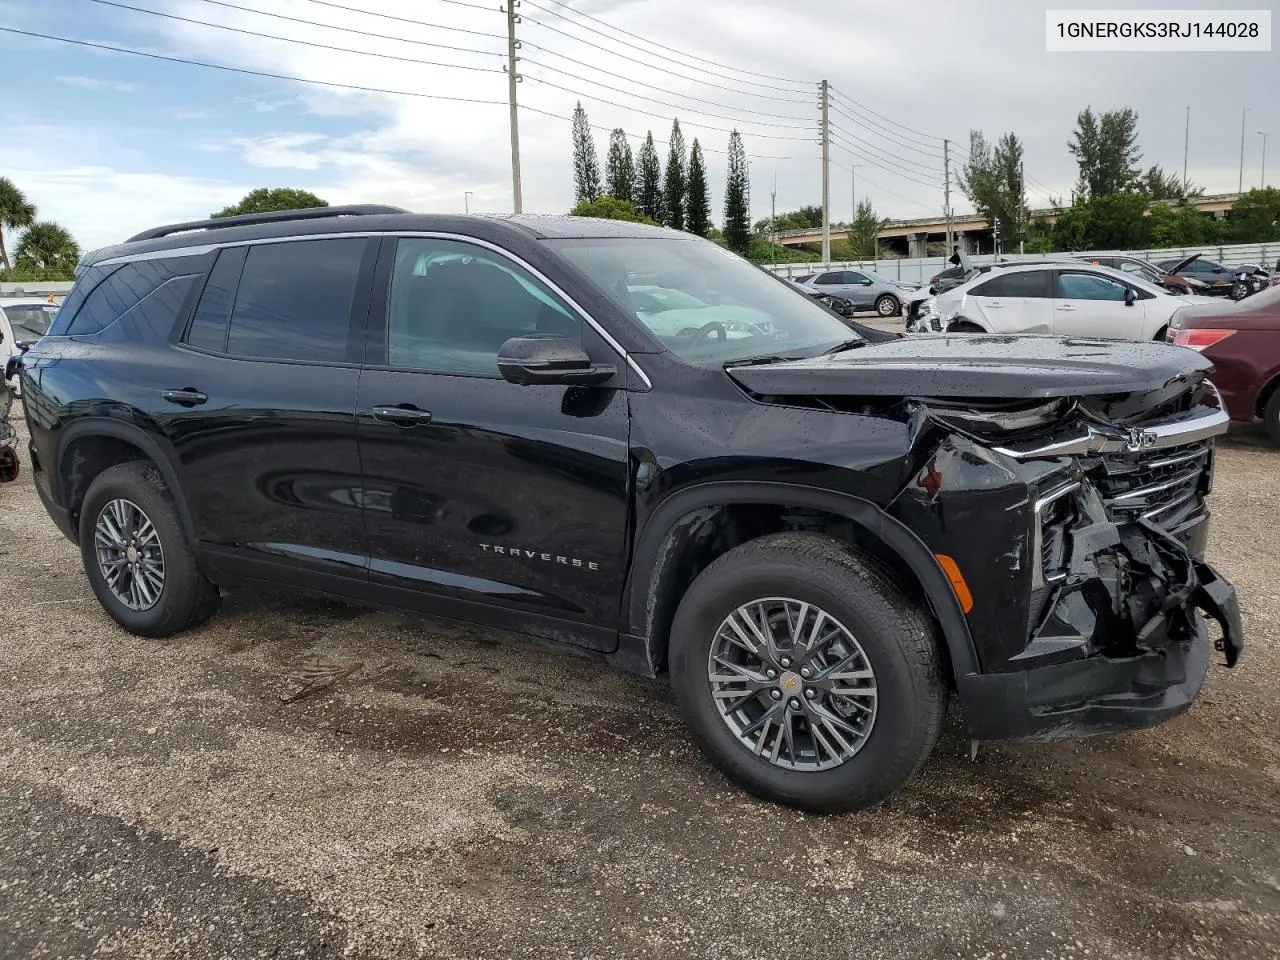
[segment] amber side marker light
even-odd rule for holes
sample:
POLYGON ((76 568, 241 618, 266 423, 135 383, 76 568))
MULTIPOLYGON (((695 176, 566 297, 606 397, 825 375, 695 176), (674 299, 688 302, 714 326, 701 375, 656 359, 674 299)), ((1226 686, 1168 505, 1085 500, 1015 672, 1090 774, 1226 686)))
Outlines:
POLYGON ((1170 339, 1172 343, 1200 351, 1215 344, 1238 332, 1232 329, 1208 328, 1181 328, 1171 332, 1170 339))
POLYGON ((955 560, 948 555, 936 554, 937 559, 948 579, 964 613, 968 614, 973 608, 973 599, 971 593, 955 560))

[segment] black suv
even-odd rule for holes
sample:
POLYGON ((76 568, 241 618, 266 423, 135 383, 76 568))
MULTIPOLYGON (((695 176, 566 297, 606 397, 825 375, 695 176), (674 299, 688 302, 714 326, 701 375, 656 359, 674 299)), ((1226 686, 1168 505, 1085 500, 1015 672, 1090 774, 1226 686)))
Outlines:
POLYGON ((1241 652, 1235 592, 1202 561, 1214 437, 1228 422, 1201 355, 1163 344, 972 336, 919 337, 869 345, 837 317, 734 255, 691 235, 619 222, 554 217, 462 218, 354 206, 161 227, 87 256, 53 329, 26 354, 21 375, 37 489, 58 526, 80 546, 88 579, 106 611, 130 632, 164 637, 210 618, 226 585, 265 581, 514 630, 592 652, 645 676, 667 671, 690 732, 721 769, 761 796, 820 811, 859 808, 893 793, 928 757, 954 691, 972 738, 1075 736, 1151 725, 1186 710, 1202 685, 1211 647, 1202 610, 1221 623, 1226 664, 1241 652))

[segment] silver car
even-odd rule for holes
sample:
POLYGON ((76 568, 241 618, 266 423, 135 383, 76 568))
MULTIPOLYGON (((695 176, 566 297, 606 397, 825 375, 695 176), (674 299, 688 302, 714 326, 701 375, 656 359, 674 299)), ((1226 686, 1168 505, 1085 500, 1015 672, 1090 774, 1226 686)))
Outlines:
POLYGON ((869 270, 840 269, 817 273, 804 281, 805 285, 822 292, 839 296, 851 301, 860 310, 873 309, 881 317, 893 317, 899 313, 903 299, 918 288, 917 284, 902 283, 884 278, 869 270))

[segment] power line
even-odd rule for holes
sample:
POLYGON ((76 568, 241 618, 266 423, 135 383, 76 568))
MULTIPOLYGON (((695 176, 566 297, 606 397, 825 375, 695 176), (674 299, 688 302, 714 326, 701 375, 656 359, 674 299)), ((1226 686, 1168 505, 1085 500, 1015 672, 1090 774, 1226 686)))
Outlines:
MULTIPOLYGON (((932 211, 932 208, 927 205, 906 197, 891 190, 863 176, 859 178, 859 182, 868 184, 874 188, 879 190, 907 203, 922 209, 932 211)), ((853 173, 853 169, 833 160, 832 163, 851 174, 853 173)))
MULTIPOLYGON (((430 42, 319 22, 244 6, 224 0, 200 0, 211 5, 300 24, 306 26, 317 27, 381 39, 427 46, 441 46, 430 42)), ((364 11, 323 0, 306 0, 309 2, 335 8, 429 28, 501 40, 506 40, 501 35, 466 28, 437 24, 379 13, 364 11)), ((472 6, 457 0, 442 0, 442 2, 456 2, 463 6, 472 6)), ((475 9, 493 12, 486 8, 476 7, 475 9)))
MULTIPOLYGON (((571 11, 575 16, 598 23, 620 34, 640 41, 650 46, 657 47, 659 51, 667 51, 685 58, 751 76, 786 83, 810 86, 809 81, 805 81, 774 76, 727 65, 668 47, 609 23, 584 11, 578 10, 559 0, 548 0, 558 7, 571 11)), ((571 18, 541 6, 533 0, 527 0, 528 5, 574 23, 571 18)), ((619 43, 616 39, 581 24, 577 25, 619 43)), ((635 49, 634 45, 627 44, 635 49)))
POLYGON ((931 141, 940 142, 944 139, 911 128, 873 110, 850 97, 837 91, 837 95, 848 103, 894 126, 931 141))
MULTIPOLYGON (((572 94, 581 98, 665 120, 669 116, 638 108, 624 105, 578 90, 561 85, 552 81, 530 75, 526 78, 539 84, 572 94)), ((812 138, 762 133, 748 130, 747 135, 757 138, 808 142, 812 138)), ((737 128, 722 128, 687 120, 686 126, 731 134, 737 128)))
POLYGON ((864 149, 874 151, 877 155, 887 159, 919 168, 922 172, 932 176, 941 172, 941 166, 932 166, 902 157, 867 141, 849 131, 837 126, 833 122, 832 127, 848 138, 855 141, 864 149))
MULTIPOLYGON (((710 106, 735 112, 785 120, 799 120, 795 116, 757 111, 707 100, 687 94, 683 94, 655 85, 627 78, 629 84, 650 89, 675 97, 710 106)), ((630 91, 610 86, 599 81, 572 73, 557 67, 547 65, 531 58, 524 57, 523 62, 589 83, 593 83, 608 89, 634 96, 630 91)), ((581 63, 566 55, 528 42, 523 42, 525 47, 578 63, 584 68, 609 75, 609 71, 586 63, 581 63)), ((810 122, 792 128, 799 129, 811 129, 814 124, 810 122)), ((703 114, 707 116, 715 116, 712 114, 703 114)))
POLYGON ((900 137, 895 133, 876 124, 849 113, 837 103, 833 101, 832 108, 848 120, 858 126, 871 131, 895 144, 942 161, 944 155, 929 147, 921 146, 919 142, 900 137))
MULTIPOLYGON (((617 40, 612 41, 645 54, 650 60, 641 60, 586 39, 569 33, 555 26, 525 15, 523 22, 537 26, 565 37, 575 43, 582 44, 601 51, 612 57, 620 58, 650 69, 654 68, 654 60, 665 60, 684 71, 695 70, 742 85, 758 87, 778 92, 778 88, 717 73, 706 68, 694 67, 617 40)), ((806 103, 811 102, 804 99, 786 98, 753 94, 763 99, 779 100, 783 102, 806 103)), ((698 78, 693 78, 709 86, 715 86, 735 92, 744 92, 737 88, 724 87, 698 78)), ((801 91, 781 91, 780 92, 798 93, 801 91)), ((528 4, 529 0, 522 0, 528 4)))
MULTIPOLYGON (((526 57, 524 62, 546 70, 587 83, 594 83, 596 87, 602 87, 606 90, 611 90, 615 93, 620 93, 624 96, 633 97, 637 100, 646 100, 652 104, 656 104, 678 110, 688 110, 692 113, 710 117, 717 120, 727 120, 731 123, 753 123, 762 127, 768 127, 780 129, 791 129, 791 131, 805 131, 814 127, 812 123, 799 124, 795 123, 766 123, 761 120, 743 120, 733 116, 725 116, 673 103, 668 100, 658 100, 643 93, 633 93, 620 87, 613 87, 589 77, 583 77, 579 74, 569 72, 531 59, 526 57)), ((713 106, 723 106, 724 109, 733 110, 732 106, 721 104, 713 104, 713 106)), ((781 119, 794 120, 796 116, 782 116, 781 119)), ((755 113, 755 110, 742 110, 742 113, 755 113)), ((529 77, 535 81, 543 82, 537 77, 529 77)), ((776 116, 779 114, 763 114, 767 116, 776 116)), ((656 90, 663 90, 658 86, 656 90)))
POLYGON ((937 181, 927 182, 877 162, 874 158, 867 156, 851 146, 834 137, 831 141, 851 155, 884 171, 919 185, 941 190, 942 184, 937 181))
POLYGON ((245 75, 309 84, 331 88, 445 101, 487 105, 506 106, 506 101, 489 100, 374 87, 312 79, 224 65, 142 51, 119 46, 64 37, 0 26, 0 33, 4 33, 58 42, 106 51, 133 55, 161 61, 197 66, 245 75))
MULTIPOLYGON (((89 0, 97 4, 160 17, 181 22, 238 34, 316 48, 414 64, 484 72, 499 72, 497 67, 484 67, 460 64, 452 64, 368 51, 264 33, 129 5, 111 0, 89 0)), ((495 56, 499 54, 486 51, 422 42, 426 45, 455 51, 495 56)))

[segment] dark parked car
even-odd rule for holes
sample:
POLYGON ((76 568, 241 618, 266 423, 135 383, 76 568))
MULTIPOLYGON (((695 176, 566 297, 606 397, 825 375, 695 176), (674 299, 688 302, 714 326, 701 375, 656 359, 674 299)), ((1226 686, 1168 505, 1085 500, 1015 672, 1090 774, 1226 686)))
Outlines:
POLYGON ((223 586, 262 581, 501 627, 580 649, 650 677, 666 670, 690 732, 714 764, 762 797, 815 810, 848 810, 876 802, 901 786, 930 754, 953 692, 971 737, 1068 737, 1149 726, 1187 710, 1199 691, 1211 653, 1204 612, 1224 625, 1219 647, 1231 666, 1243 646, 1234 590, 1203 562, 1213 439, 1227 423, 1203 357, 1167 345, 1012 337, 919 337, 869 345, 837 317, 707 240, 631 223, 559 217, 481 218, 413 215, 380 207, 339 207, 164 226, 87 256, 54 326, 22 360, 35 486, 58 527, 80 547, 88 580, 105 610, 130 632, 165 637, 212 617, 223 586))
POLYGON ((1114 255, 1112 256, 1082 256, 1078 258, 1087 262, 1107 267, 1139 276, 1174 293, 1191 294, 1204 294, 1207 290, 1207 285, 1195 277, 1180 275, 1177 271, 1186 267, 1197 259, 1198 255, 1172 263, 1170 269, 1164 269, 1157 265, 1145 260, 1128 256, 1114 255))
POLYGON ((1174 313, 1167 336, 1171 342, 1201 351, 1214 365, 1214 383, 1220 390, 1232 419, 1247 422, 1262 418, 1272 440, 1280 445, 1280 286, 1273 286, 1237 304, 1187 306, 1174 313))
POLYGON ((1205 288, 1196 292, 1212 295, 1225 296, 1235 300, 1242 299, 1249 294, 1249 289, 1237 276, 1238 270, 1195 255, 1183 260, 1167 260, 1159 262, 1157 266, 1168 273, 1197 280, 1204 284, 1205 288))

